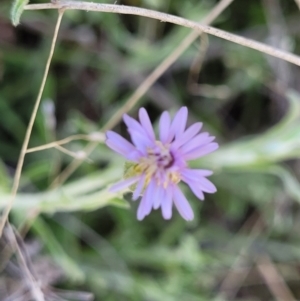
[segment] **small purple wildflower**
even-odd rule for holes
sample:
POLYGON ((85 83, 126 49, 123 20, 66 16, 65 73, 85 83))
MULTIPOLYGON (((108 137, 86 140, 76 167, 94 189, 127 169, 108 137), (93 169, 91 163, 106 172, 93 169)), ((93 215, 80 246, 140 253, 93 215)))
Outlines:
POLYGON ((210 193, 216 192, 216 188, 206 177, 212 175, 212 171, 201 169, 189 169, 186 161, 195 159, 206 155, 214 151, 218 148, 218 144, 213 142, 214 138, 207 133, 198 134, 202 126, 200 122, 195 123, 185 130, 187 119, 188 111, 186 107, 182 107, 176 114, 172 122, 169 113, 165 111, 160 117, 159 126, 159 140, 156 140, 155 134, 150 120, 148 114, 144 108, 139 109, 139 122, 124 113, 123 119, 128 128, 133 144, 129 142, 115 132, 109 131, 106 133, 107 138, 106 142, 107 146, 122 155, 128 160, 133 162, 133 168, 134 172, 132 176, 113 185, 110 190, 115 192, 136 184, 133 194, 133 200, 137 200, 142 193, 143 195, 138 209, 137 216, 138 220, 142 220, 147 215, 154 209, 161 207, 163 217, 166 219, 171 219, 173 202, 181 215, 186 220, 192 220, 194 216, 192 209, 186 198, 178 186, 179 181, 185 182, 199 199, 204 200, 204 196, 203 192, 210 193))

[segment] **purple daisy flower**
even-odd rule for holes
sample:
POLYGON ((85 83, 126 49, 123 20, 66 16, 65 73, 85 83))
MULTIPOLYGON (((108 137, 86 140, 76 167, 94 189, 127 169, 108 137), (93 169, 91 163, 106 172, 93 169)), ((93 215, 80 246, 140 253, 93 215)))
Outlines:
POLYGON ((173 202, 181 215, 186 220, 192 220, 194 216, 192 209, 186 198, 178 186, 180 181, 185 182, 199 199, 204 200, 204 192, 208 193, 212 193, 216 192, 216 188, 206 177, 212 175, 212 171, 201 169, 192 169, 188 168, 187 161, 201 157, 214 151, 218 148, 218 144, 213 142, 214 138, 207 133, 198 134, 202 126, 200 122, 195 123, 185 130, 187 119, 188 111, 186 107, 182 107, 176 114, 172 122, 169 113, 165 111, 160 117, 159 126, 159 140, 157 140, 149 117, 145 109, 141 108, 139 111, 139 122, 124 113, 123 119, 128 128, 132 143, 129 142, 118 134, 112 131, 108 131, 106 143, 108 147, 120 154, 133 163, 133 169, 132 176, 113 185, 110 190, 115 192, 136 185, 133 192, 133 200, 137 200, 142 193, 142 198, 138 208, 137 217, 140 221, 154 209, 161 207, 163 218, 171 219, 173 202))

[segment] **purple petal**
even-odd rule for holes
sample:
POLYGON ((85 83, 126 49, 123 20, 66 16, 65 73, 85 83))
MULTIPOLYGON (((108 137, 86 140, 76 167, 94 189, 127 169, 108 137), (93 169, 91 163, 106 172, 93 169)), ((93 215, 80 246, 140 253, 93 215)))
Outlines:
POLYGON ((199 148, 199 147, 209 143, 215 139, 215 137, 209 136, 209 133, 205 133, 207 132, 203 133, 202 133, 196 136, 191 140, 180 148, 181 152, 184 154, 189 152, 194 149, 199 148))
POLYGON ((173 143, 172 144, 172 149, 176 149, 183 145, 195 136, 200 130, 202 126, 202 123, 198 122, 189 127, 183 134, 176 138, 175 142, 173 143))
POLYGON ((157 187, 155 191, 153 197, 152 195, 153 199, 153 207, 154 209, 158 209, 162 203, 163 202, 164 194, 164 190, 165 190, 162 186, 158 186, 157 184, 157 187))
POLYGON ((153 128, 149 117, 147 112, 144 108, 140 108, 139 113, 139 118, 140 122, 142 125, 144 129, 148 135, 150 139, 155 140, 155 136, 153 128))
POLYGON ((191 220, 193 220, 194 216, 193 210, 192 209, 186 198, 181 191, 177 186, 173 186, 173 196, 175 205, 178 211, 183 218, 188 221, 191 220))
POLYGON ((206 177, 212 175, 213 173, 212 171, 203 169, 191 169, 187 168, 181 171, 181 176, 188 180, 197 181, 198 178, 202 177, 206 177))
POLYGON ((146 204, 147 206, 148 199, 146 193, 145 193, 142 198, 138 208, 137 215, 137 219, 141 221, 142 220, 143 220, 146 215, 145 210, 146 204))
POLYGON ((138 182, 137 186, 133 194, 133 195, 132 199, 135 200, 137 200, 141 193, 143 188, 144 188, 145 180, 145 175, 143 174, 138 182))
POLYGON ((213 193, 215 193, 217 190, 215 186, 212 182, 205 178, 201 178, 196 181, 194 181, 183 179, 183 181, 187 183, 195 195, 202 200, 204 199, 204 196, 202 192, 213 193))
POLYGON ((124 157, 130 161, 137 162, 138 162, 141 156, 141 153, 138 151, 137 150, 131 151, 128 152, 123 149, 117 148, 117 146, 110 140, 108 140, 105 142, 108 147, 124 156, 124 157))
POLYGON ((165 220, 166 219, 170 219, 172 216, 172 188, 171 186, 166 189, 165 190, 164 199, 161 204, 162 214, 165 220))
POLYGON ((147 135, 147 133, 140 123, 131 117, 126 114, 123 115, 123 120, 126 125, 128 128, 128 129, 137 131, 138 132, 142 135, 147 135))
POLYGON ((168 138, 170 127, 170 117, 169 113, 165 111, 161 116, 159 123, 159 135, 161 142, 166 143, 168 138))
POLYGON ((183 156, 185 160, 192 160, 206 155, 214 151, 219 147, 217 143, 211 143, 204 146, 197 148, 193 150, 188 153, 184 154, 183 156))
POLYGON ((151 212, 153 202, 152 200, 152 196, 156 185, 154 181, 155 180, 151 180, 147 188, 146 189, 139 206, 137 214, 137 219, 140 220, 141 220, 147 215, 151 212))
POLYGON ((157 187, 156 181, 155 180, 151 180, 148 186, 148 188, 146 192, 148 194, 148 198, 149 200, 145 209, 146 209, 145 212, 147 216, 151 211, 153 206, 153 199, 152 197, 157 187))
POLYGON ((135 183, 139 180, 140 176, 134 176, 136 177, 132 177, 125 180, 123 180, 113 185, 109 188, 109 191, 114 192, 116 192, 124 189, 127 188, 135 183))
POLYGON ((217 190, 215 186, 212 182, 205 178, 201 178, 200 180, 196 182, 202 190, 203 191, 209 193, 215 193, 217 190))
POLYGON ((150 142, 148 137, 144 135, 142 135, 137 131, 129 129, 130 130, 128 130, 131 137, 132 141, 138 150, 142 151, 145 155, 146 153, 146 149, 152 145, 152 143, 150 142))
POLYGON ((127 154, 126 159, 128 159, 130 161, 138 162, 139 160, 142 156, 142 152, 141 152, 137 150, 134 151, 127 154))
POLYGON ((129 142, 121 136, 118 134, 112 131, 108 131, 106 134, 106 135, 108 139, 106 141, 107 146, 124 156, 126 156, 131 152, 135 151, 135 147, 129 142))
POLYGON ((186 182, 192 191, 200 200, 204 200, 204 196, 203 192, 198 184, 198 183, 191 181, 187 181, 184 179, 182 180, 185 182, 186 182))
POLYGON ((188 111, 186 107, 182 107, 176 114, 171 125, 169 135, 168 137, 168 141, 171 142, 175 136, 177 137, 181 135, 183 133, 186 126, 188 111))

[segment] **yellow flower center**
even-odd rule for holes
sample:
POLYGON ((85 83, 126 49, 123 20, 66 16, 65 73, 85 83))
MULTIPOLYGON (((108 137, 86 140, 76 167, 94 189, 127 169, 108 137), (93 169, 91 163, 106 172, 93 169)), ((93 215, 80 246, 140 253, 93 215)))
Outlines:
POLYGON ((147 148, 147 156, 141 158, 139 163, 136 164, 133 168, 135 174, 139 174, 144 173, 146 176, 145 183, 145 187, 147 186, 152 178, 156 178, 155 179, 158 185, 163 185, 164 188, 166 188, 170 182, 177 184, 181 180, 179 172, 170 169, 174 163, 174 159, 169 149, 169 145, 163 145, 161 141, 156 141, 156 148, 147 148))

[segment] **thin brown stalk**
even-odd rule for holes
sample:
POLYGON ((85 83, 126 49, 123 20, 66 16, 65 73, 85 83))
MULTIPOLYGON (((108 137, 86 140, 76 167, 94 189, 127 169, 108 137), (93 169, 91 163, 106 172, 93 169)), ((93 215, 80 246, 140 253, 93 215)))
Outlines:
POLYGON ((300 11, 300 0, 295 0, 296 3, 300 11))
POLYGON ((57 146, 53 147, 60 151, 74 158, 79 159, 85 160, 90 163, 92 163, 92 159, 91 161, 89 158, 88 159, 85 152, 84 151, 74 152, 71 151, 59 145, 55 145, 57 146))
POLYGON ((300 66, 300 57, 288 52, 283 51, 265 44, 256 41, 232 34, 210 26, 202 24, 180 17, 160 12, 142 8, 129 6, 97 3, 76 1, 63 1, 56 4, 49 3, 43 4, 34 4, 26 5, 24 9, 31 10, 54 9, 77 10, 93 11, 135 15, 142 16, 159 20, 162 22, 167 22, 190 28, 198 31, 207 33, 240 45, 248 47, 267 54, 284 60, 294 64, 300 66))
POLYGON ((13 204, 19 187, 20 179, 24 162, 33 126, 37 113, 41 100, 42 95, 45 85, 50 65, 54 51, 59 29, 63 15, 64 11, 63 9, 58 9, 58 17, 55 28, 51 46, 44 73, 42 81, 36 101, 32 112, 23 143, 19 157, 15 174, 13 181, 13 184, 11 193, 11 197, 8 203, 3 212, 0 223, 0 237, 2 236, 2 232, 13 204))
MULTIPOLYGON (((77 134, 79 135, 73 135, 63 139, 56 141, 51 142, 46 144, 31 148, 27 149, 26 153, 30 153, 40 151, 51 148, 55 148, 55 147, 63 145, 75 140, 80 140, 95 141, 91 135, 77 134)), ((102 136, 101 138, 99 134, 99 139, 96 141, 100 142, 104 141, 104 135, 100 135, 102 136)))
POLYGON ((257 260, 257 266, 256 264, 257 269, 261 275, 273 296, 275 300, 280 301, 284 300, 285 301, 295 301, 296 299, 280 274, 268 255, 262 255, 264 256, 260 256, 257 260))
POLYGON ((32 274, 29 268, 25 257, 22 251, 21 250, 16 237, 16 234, 10 224, 9 223, 7 228, 8 236, 13 246, 13 249, 16 250, 17 257, 24 270, 28 283, 33 299, 33 300, 38 301, 45 301, 44 295, 38 282, 32 274))
MULTIPOLYGON (((83 157, 79 159, 75 159, 67 166, 65 170, 63 170, 61 174, 57 177, 55 179, 50 186, 50 189, 53 189, 65 182, 69 177, 84 161, 83 157)), ((89 156, 96 147, 97 147, 98 143, 99 142, 92 142, 82 151, 85 152, 86 156, 89 156)))

